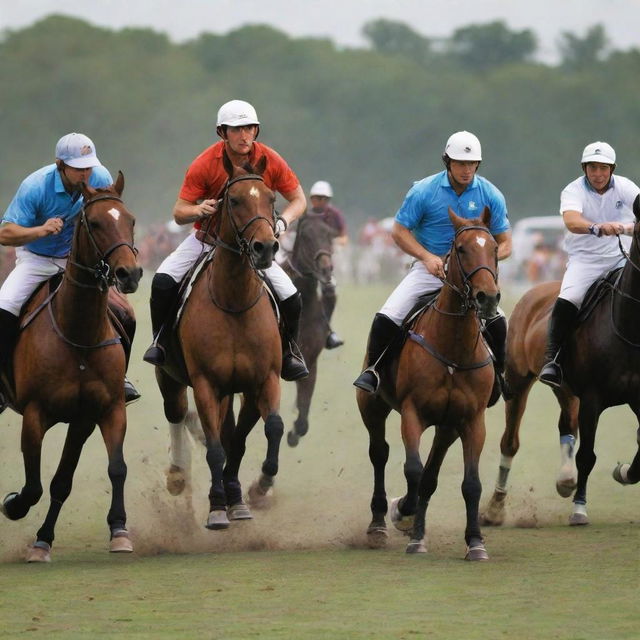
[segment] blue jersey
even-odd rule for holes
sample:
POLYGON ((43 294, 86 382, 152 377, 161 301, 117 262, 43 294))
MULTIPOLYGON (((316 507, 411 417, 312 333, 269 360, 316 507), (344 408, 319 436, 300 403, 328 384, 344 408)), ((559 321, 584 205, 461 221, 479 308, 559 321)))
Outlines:
POLYGON ((395 217, 396 221, 411 231, 418 242, 434 255, 442 256, 448 252, 454 237, 454 229, 448 214, 449 206, 458 216, 469 219, 480 217, 485 206, 491 210, 490 231, 494 236, 510 229, 504 195, 486 179, 476 175, 470 185, 458 196, 450 184, 446 170, 416 182, 410 190, 395 217))
MULTIPOLYGON (((48 219, 59 217, 65 222, 60 234, 51 235, 38 239, 25 245, 28 250, 39 255, 62 258, 69 254, 76 218, 82 208, 83 200, 81 193, 69 194, 65 189, 55 163, 39 169, 24 179, 3 217, 3 222, 10 222, 25 227, 35 227, 43 225, 48 219)), ((109 171, 103 166, 93 167, 89 180, 89 185, 94 188, 102 188, 110 186, 113 182, 109 171)))

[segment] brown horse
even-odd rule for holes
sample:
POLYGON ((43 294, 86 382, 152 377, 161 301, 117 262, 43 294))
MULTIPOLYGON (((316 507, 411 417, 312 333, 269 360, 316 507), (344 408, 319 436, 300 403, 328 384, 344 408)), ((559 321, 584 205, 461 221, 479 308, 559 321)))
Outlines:
POLYGON ((280 393, 281 345, 278 324, 259 271, 269 267, 279 246, 275 234, 275 194, 263 183, 262 174, 266 167, 266 158, 262 158, 255 167, 235 168, 225 155, 224 165, 229 177, 224 191, 216 235, 216 247, 195 283, 185 305, 174 337, 176 342, 169 350, 167 367, 156 367, 156 376, 164 401, 165 415, 170 424, 172 443, 172 464, 168 481, 169 490, 178 494, 184 486, 189 461, 185 456, 185 419, 187 415, 187 385, 191 385, 205 438, 207 462, 211 471, 210 510, 206 525, 210 529, 223 529, 229 527, 229 520, 250 519, 251 513, 243 501, 238 474, 248 434, 261 416, 264 420, 268 446, 261 477, 248 492, 253 501, 265 496, 278 470, 279 447, 284 427, 279 413, 280 393), (183 355, 187 380, 168 368, 177 350, 183 355), (236 392, 244 395, 236 426, 233 419, 232 401, 236 392))
POLYGON ((330 329, 323 307, 319 286, 329 283, 332 279, 333 269, 332 255, 333 249, 333 239, 337 236, 337 231, 325 223, 320 216, 307 214, 297 221, 295 243, 286 268, 302 298, 302 310, 300 322, 299 347, 309 370, 309 376, 296 382, 297 391, 296 404, 298 415, 291 430, 287 434, 287 443, 293 447, 297 445, 300 438, 306 434, 309 426, 308 417, 317 377, 317 360, 325 346, 327 335, 330 329))
MULTIPOLYGON (((608 407, 627 404, 640 421, 640 327, 636 319, 640 306, 640 225, 636 222, 629 259, 615 283, 604 284, 604 291, 597 305, 579 325, 562 350, 561 356, 564 375, 563 387, 553 390, 561 409, 558 427, 560 435, 561 465, 556 482, 557 491, 563 497, 573 496, 573 508, 569 520, 570 525, 589 524, 586 508, 586 489, 588 477, 596 461, 594 450, 595 436, 600 414, 608 407), (574 457, 574 447, 579 430, 580 446, 574 457)), ((527 292, 517 304, 509 320, 505 377, 512 396, 506 403, 506 426, 501 441, 501 460, 495 491, 482 516, 482 521, 489 525, 501 525, 504 520, 508 477, 513 458, 519 450, 519 430, 529 393, 543 364, 549 317, 560 289, 560 282, 542 283, 527 292)), ((613 478, 624 485, 640 482, 640 451, 631 464, 620 464, 614 469, 613 478)), ((634 201, 633 210, 637 221, 640 216, 640 197, 634 201)), ((640 428, 637 437, 640 446, 640 428)))
POLYGON ((22 329, 15 348, 11 376, 16 385, 10 391, 12 407, 23 415, 21 440, 26 480, 21 492, 7 494, 2 505, 2 512, 12 520, 23 518, 42 495, 40 462, 42 441, 46 431, 58 422, 68 422, 69 426, 60 462, 50 486, 51 501, 47 515, 28 556, 28 561, 49 561, 55 525, 64 502, 70 494, 73 476, 84 444, 98 423, 108 452, 108 474, 112 484, 112 497, 107 519, 111 536, 110 551, 133 551, 126 528, 126 515, 124 505, 124 486, 127 470, 123 455, 123 445, 126 429, 126 414, 123 387, 126 365, 126 356, 108 313, 109 287, 114 284, 122 293, 135 292, 143 272, 137 263, 133 240, 134 217, 120 199, 125 184, 121 172, 115 184, 106 189, 93 189, 83 185, 84 206, 77 219, 71 250, 60 286, 52 294, 46 285, 25 305, 22 316, 22 329))
POLYGON ((369 434, 369 456, 374 468, 374 489, 371 503, 372 519, 367 532, 371 546, 384 546, 387 536, 385 517, 387 511, 384 472, 390 449, 385 439, 385 421, 392 408, 401 414, 401 429, 406 457, 404 470, 407 483, 407 494, 392 501, 390 516, 396 527, 411 535, 406 553, 427 552, 424 544, 426 508, 436 488, 440 468, 449 447, 459 436, 462 442, 464 465, 462 492, 465 501, 467 519, 465 537, 467 547, 466 560, 488 560, 478 521, 478 508, 481 492, 478 465, 485 438, 484 414, 494 385, 494 373, 491 356, 481 336, 480 318, 495 317, 500 294, 497 282, 497 244, 488 229, 490 213, 486 207, 480 219, 469 220, 459 217, 450 209, 449 215, 455 229, 455 237, 446 260, 447 276, 435 302, 419 316, 399 354, 389 354, 380 366, 381 384, 379 393, 374 395, 358 389, 357 399, 361 415, 369 434), (434 440, 427 462, 423 467, 419 451, 421 434, 429 425, 436 425, 434 440))

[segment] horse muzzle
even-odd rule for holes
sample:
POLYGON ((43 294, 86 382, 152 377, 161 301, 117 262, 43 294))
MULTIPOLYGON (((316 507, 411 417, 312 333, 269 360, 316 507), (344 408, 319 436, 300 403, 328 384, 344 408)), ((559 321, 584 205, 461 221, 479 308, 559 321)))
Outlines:
POLYGON ((115 279, 118 290, 123 293, 134 293, 138 288, 139 282, 142 276, 143 271, 141 267, 137 266, 133 267, 126 267, 120 266, 115 269, 115 279))
POLYGON ((257 269, 266 269, 270 267, 279 248, 279 243, 276 239, 267 241, 255 240, 251 242, 250 249, 253 263, 257 269))
POLYGON ((484 319, 492 318, 496 315, 501 295, 499 291, 495 293, 489 293, 481 290, 476 293, 474 300, 479 316, 484 319))

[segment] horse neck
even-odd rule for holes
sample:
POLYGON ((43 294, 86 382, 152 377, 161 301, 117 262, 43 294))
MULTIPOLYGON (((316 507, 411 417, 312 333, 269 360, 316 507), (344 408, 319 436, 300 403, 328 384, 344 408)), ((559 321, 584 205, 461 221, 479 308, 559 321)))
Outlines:
POLYGON ((67 264, 63 280, 56 296, 52 307, 55 320, 65 337, 73 342, 81 344, 91 344, 104 338, 109 324, 107 320, 108 290, 102 291, 96 285, 95 278, 87 277, 87 273, 75 267, 72 263, 77 261, 72 251, 67 264))
POLYGON ((623 295, 614 295, 614 312, 616 325, 625 329, 631 331, 630 336, 634 335, 639 338, 633 342, 640 342, 640 329, 636 320, 638 312, 640 311, 640 250, 637 245, 639 241, 635 236, 629 254, 629 258, 622 272, 620 279, 619 288, 623 295))

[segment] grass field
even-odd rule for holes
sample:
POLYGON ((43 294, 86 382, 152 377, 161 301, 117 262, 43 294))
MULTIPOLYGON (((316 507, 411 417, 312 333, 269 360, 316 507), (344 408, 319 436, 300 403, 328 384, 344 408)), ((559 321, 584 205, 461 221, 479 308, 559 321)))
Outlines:
MULTIPOLYGON (((622 487, 610 477, 617 460, 630 461, 636 449, 634 415, 626 408, 610 409, 602 418, 596 444, 597 462, 588 484, 590 527, 571 528, 566 525, 572 504, 555 493, 555 474, 559 460, 555 402, 550 391, 536 384, 521 432, 522 447, 511 472, 507 522, 502 529, 484 529, 490 563, 464 563, 464 503, 459 489, 462 478, 461 448, 456 442, 445 461, 427 519, 428 555, 408 557, 404 552, 406 538, 392 530, 386 551, 367 550, 365 538, 372 484, 366 434, 357 412, 352 380, 358 373, 370 320, 391 287, 342 287, 334 325, 347 340, 343 348, 322 354, 319 382, 311 412, 310 431, 294 450, 283 442, 274 508, 220 533, 203 529, 207 513, 208 472, 202 448, 193 448, 193 495, 173 498, 164 489, 168 436, 151 367, 140 360, 149 339, 147 274, 144 287, 131 299, 138 308, 139 327, 130 374, 144 396, 130 408, 125 454, 129 469, 125 498, 136 552, 126 557, 107 554, 108 532, 105 520, 110 494, 104 447, 97 432, 89 439, 77 472, 74 489, 61 514, 50 566, 24 565, 24 552, 45 516, 48 495, 21 521, 0 520, 0 637, 91 638, 408 638, 630 639, 638 636, 639 541, 637 487, 622 487)), ((23 481, 18 416, 7 410, 0 418, 0 495, 19 489, 23 481)), ((485 502, 491 494, 497 470, 504 412, 502 402, 487 412, 488 437, 480 464, 485 502)), ((395 414, 389 421, 388 437, 392 450, 386 473, 389 496, 404 493, 403 452, 395 414)), ((264 437, 259 426, 250 436, 240 478, 246 485, 257 476, 265 449, 264 437)), ((47 487, 58 460, 65 427, 59 424, 44 439, 43 485, 47 487)), ((282 411, 286 429, 293 423, 294 384, 285 382, 282 411)), ((427 431, 422 442, 425 456, 432 436, 427 431)))

